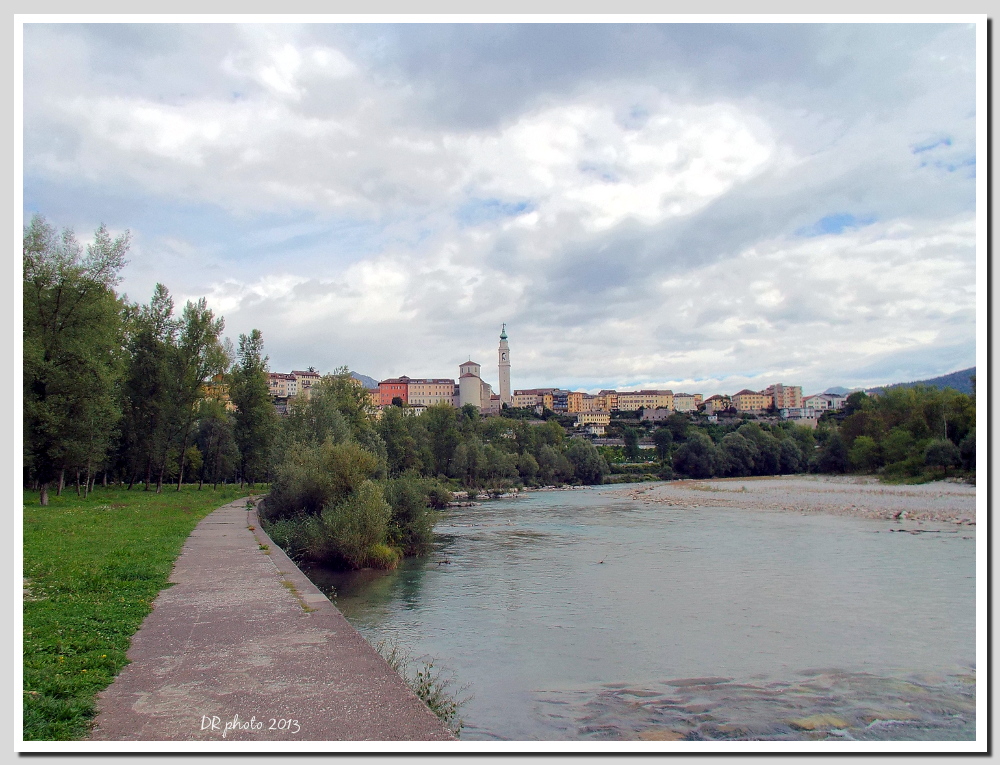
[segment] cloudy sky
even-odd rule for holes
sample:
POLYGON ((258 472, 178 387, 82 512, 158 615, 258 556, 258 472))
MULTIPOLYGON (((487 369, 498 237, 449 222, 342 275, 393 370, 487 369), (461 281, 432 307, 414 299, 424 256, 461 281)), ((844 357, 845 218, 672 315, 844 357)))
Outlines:
POLYGON ((395 375, 454 377, 470 355, 495 385, 499 328, 508 323, 514 388, 548 385, 588 390, 656 386, 712 395, 783 381, 813 393, 834 385, 871 385, 931 377, 976 364, 976 28, 967 24, 29 24, 24 24, 24 209, 87 238, 100 223, 132 233, 133 246, 122 289, 136 302, 147 302, 157 281, 166 284, 178 303, 205 295, 232 337, 259 327, 274 371, 345 366, 379 379, 395 375))

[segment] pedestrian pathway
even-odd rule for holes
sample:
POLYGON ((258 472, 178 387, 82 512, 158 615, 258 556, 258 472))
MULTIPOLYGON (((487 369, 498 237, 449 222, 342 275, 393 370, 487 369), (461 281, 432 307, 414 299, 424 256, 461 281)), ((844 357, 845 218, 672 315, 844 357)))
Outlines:
POLYGON ((261 530, 255 513, 244 499, 216 509, 199 524, 187 540, 171 574, 172 585, 158 595, 152 611, 134 637, 128 655, 131 662, 100 696, 92 740, 193 741, 230 741, 453 740, 453 736, 317 588, 261 530))

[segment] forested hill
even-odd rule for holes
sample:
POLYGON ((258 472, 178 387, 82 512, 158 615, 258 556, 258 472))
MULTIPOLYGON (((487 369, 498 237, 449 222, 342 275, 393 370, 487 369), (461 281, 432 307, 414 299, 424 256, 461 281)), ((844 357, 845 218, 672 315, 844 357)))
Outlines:
POLYGON ((975 387, 972 382, 972 378, 976 376, 976 366, 967 369, 958 371, 945 375, 925 380, 902 383, 870 389, 869 392, 882 390, 886 389, 924 385, 940 389, 951 388, 960 393, 971 394, 975 393, 975 387))

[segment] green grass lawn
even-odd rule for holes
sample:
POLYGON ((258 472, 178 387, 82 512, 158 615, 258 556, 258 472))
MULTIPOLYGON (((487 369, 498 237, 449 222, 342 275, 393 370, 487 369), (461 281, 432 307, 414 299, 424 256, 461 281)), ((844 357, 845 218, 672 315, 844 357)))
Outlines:
POLYGON ((107 686, 127 662, 125 655, 131 639, 150 610, 153 599, 164 587, 184 542, 198 522, 216 508, 250 492, 237 486, 198 489, 187 485, 179 492, 170 488, 161 493, 98 488, 85 500, 69 489, 60 498, 51 493, 49 507, 39 507, 37 492, 24 492, 24 560, 25 594, 23 608, 24 639, 23 734, 25 740, 66 740, 86 738, 95 709, 95 695, 107 686))

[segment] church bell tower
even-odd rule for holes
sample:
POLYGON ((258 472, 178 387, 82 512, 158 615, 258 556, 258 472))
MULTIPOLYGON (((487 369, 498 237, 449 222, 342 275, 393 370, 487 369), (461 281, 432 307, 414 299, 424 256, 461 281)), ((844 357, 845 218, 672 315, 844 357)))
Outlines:
POLYGON ((499 360, 499 395, 501 403, 511 406, 512 402, 510 380, 510 356, 505 325, 503 324, 498 352, 499 360))

